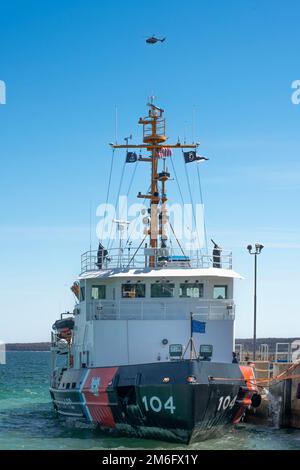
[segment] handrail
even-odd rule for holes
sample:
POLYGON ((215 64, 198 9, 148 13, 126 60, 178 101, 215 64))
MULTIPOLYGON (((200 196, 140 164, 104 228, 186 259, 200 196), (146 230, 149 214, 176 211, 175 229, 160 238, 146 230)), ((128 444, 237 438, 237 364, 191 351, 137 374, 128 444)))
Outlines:
MULTIPOLYGON (((87 251, 81 255, 81 274, 91 271, 104 270, 116 268, 123 269, 140 268, 140 269, 149 267, 149 249, 144 249, 140 247, 131 247, 129 248, 117 248, 111 249, 108 253, 104 251, 100 252, 96 250, 91 250, 87 251)), ((155 261, 154 268, 208 268, 213 267, 227 269, 232 269, 232 252, 223 250, 219 256, 203 254, 199 251, 195 251, 186 252, 186 256, 182 256, 182 251, 173 248, 166 254, 160 249, 150 249, 155 261)))
POLYGON ((92 300, 87 303, 87 318, 92 320, 177 320, 190 319, 190 312, 193 311, 194 318, 202 321, 211 320, 233 320, 235 316, 235 305, 232 299, 223 300, 207 299, 171 299, 135 299, 103 300, 92 300))

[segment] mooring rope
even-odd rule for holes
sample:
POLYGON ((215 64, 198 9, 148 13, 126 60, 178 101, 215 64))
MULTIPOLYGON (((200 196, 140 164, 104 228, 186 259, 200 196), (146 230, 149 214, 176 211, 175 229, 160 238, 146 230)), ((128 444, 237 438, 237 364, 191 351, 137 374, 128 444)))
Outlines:
MULTIPOLYGON (((277 382, 292 379, 290 380, 296 379, 300 379, 300 374, 294 374, 285 376, 285 374, 297 368, 296 367, 300 365, 299 361, 297 363, 293 364, 275 377, 267 378, 248 378, 240 377, 242 378, 216 377, 210 376, 208 380, 215 381, 238 381, 252 384, 258 387, 263 388, 269 388, 277 382)), ((267 372, 267 370, 256 370, 259 371, 267 372)))

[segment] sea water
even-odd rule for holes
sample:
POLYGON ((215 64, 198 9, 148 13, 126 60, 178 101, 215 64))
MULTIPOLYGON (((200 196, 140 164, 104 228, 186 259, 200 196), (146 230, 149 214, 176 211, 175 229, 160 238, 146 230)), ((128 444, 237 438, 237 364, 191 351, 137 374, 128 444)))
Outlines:
POLYGON ((78 424, 56 415, 51 405, 48 387, 49 383, 50 352, 19 352, 7 352, 7 365, 0 365, 0 449, 124 449, 167 449, 171 450, 184 449, 270 449, 300 449, 300 430, 287 430, 264 426, 255 426, 243 423, 231 428, 226 435, 221 438, 209 440, 188 446, 150 440, 143 440, 131 438, 114 438, 106 436, 89 425, 78 424))

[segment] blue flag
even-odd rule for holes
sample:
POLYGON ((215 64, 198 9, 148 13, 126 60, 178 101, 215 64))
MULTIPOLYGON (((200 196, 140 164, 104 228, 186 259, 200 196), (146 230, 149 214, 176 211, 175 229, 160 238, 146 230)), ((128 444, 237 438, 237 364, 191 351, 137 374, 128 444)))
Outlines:
POLYGON ((206 324, 205 322, 201 322, 196 320, 192 320, 192 332, 195 333, 205 333, 206 324))

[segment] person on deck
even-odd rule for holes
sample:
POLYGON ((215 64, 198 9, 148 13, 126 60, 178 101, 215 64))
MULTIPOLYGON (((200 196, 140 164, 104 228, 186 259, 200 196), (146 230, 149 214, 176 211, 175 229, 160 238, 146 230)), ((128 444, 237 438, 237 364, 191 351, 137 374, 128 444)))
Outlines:
POLYGON ((103 265, 103 263, 108 253, 108 252, 101 243, 100 241, 99 244, 97 254, 97 261, 96 266, 100 269, 102 269, 103 265))
POLYGON ((221 256, 222 248, 219 246, 211 239, 212 243, 214 244, 213 253, 213 267, 216 268, 220 268, 222 267, 221 260, 221 256))

